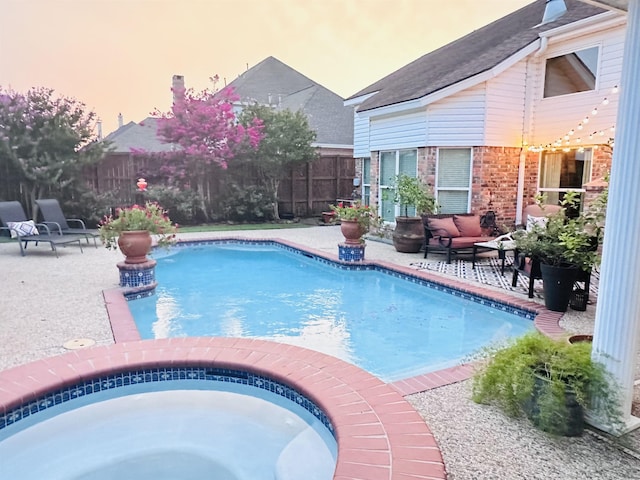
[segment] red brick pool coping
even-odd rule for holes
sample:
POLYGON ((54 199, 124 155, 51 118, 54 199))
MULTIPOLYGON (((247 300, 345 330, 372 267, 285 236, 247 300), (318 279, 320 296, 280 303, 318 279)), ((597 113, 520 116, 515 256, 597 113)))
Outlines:
MULTIPOLYGON (((338 457, 334 480, 357 480, 446 479, 446 471, 437 442, 422 418, 403 396, 469 379, 474 370, 474 364, 466 364, 386 384, 362 369, 331 356, 289 345, 250 339, 211 337, 179 338, 141 341, 121 289, 104 290, 104 296, 116 345, 94 347, 44 359, 0 372, 0 412, 4 413, 51 391, 99 377, 123 371, 166 366, 212 366, 249 371, 270 377, 289 385, 310 398, 327 414, 335 428, 338 445, 338 457)), ((477 286, 390 263, 363 261, 410 276, 430 281, 471 294, 535 312, 535 327, 546 335, 559 338, 567 335, 559 325, 561 313, 549 311, 537 303, 477 286)), ((293 247, 333 261, 338 261, 336 256, 278 239, 264 239, 293 247)), ((249 240, 241 238, 227 238, 218 240, 249 240)))

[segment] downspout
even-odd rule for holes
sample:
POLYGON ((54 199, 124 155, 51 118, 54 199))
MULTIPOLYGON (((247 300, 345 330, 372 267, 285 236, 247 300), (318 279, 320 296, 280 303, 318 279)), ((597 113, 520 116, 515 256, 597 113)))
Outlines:
MULTIPOLYGON (((526 150, 523 145, 520 151, 519 158, 517 190, 516 205, 516 225, 522 224, 522 214, 524 207, 524 185, 526 162, 527 155, 526 150)), ((525 109, 523 117, 523 141, 525 136, 525 130, 529 130, 527 126, 530 122, 531 98, 525 94, 525 109)), ((540 46, 534 54, 535 59, 541 57, 546 51, 548 47, 548 37, 543 35, 540 39, 540 46)), ((529 62, 527 62, 527 74, 525 82, 525 88, 528 88, 528 78, 529 62)))

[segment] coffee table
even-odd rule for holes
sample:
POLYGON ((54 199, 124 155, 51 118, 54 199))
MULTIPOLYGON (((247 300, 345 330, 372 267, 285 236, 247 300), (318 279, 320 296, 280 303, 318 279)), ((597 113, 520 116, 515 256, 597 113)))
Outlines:
POLYGON ((479 242, 474 244, 473 249, 472 269, 475 269, 476 259, 477 253, 481 253, 491 251, 498 251, 498 257, 501 261, 501 273, 504 277, 504 271, 506 255, 506 252, 515 250, 515 242, 509 237, 503 236, 490 241, 484 242, 479 242))

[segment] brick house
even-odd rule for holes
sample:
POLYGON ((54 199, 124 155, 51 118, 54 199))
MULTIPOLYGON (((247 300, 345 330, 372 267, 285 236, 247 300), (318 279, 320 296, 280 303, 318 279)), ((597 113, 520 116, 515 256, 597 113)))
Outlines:
POLYGON ((603 177, 611 167, 613 129, 615 125, 626 20, 626 15, 574 0, 538 0, 519 10, 432 52, 399 69, 348 98, 344 104, 354 108, 354 156, 360 160, 364 201, 378 204, 383 219, 393 223, 398 208, 380 194, 389 187, 395 174, 404 173, 421 178, 432 186, 442 213, 495 211, 499 224, 512 225, 520 222, 522 210, 537 192, 547 193, 549 203, 556 203, 568 189, 585 193, 584 184, 603 177))

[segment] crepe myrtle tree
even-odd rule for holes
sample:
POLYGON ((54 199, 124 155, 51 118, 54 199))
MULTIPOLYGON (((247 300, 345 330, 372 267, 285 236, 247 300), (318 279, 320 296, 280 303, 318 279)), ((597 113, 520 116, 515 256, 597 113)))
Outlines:
POLYGON ((61 191, 79 184, 82 168, 86 165, 97 162, 103 154, 106 144, 98 142, 95 134, 96 114, 87 110, 85 104, 73 98, 56 95, 53 89, 42 87, 34 87, 23 93, 0 87, 0 167, 8 176, 16 178, 25 201, 28 212, 35 218, 37 214, 36 199, 51 191, 61 191))
POLYGON ((276 110, 268 106, 255 104, 244 108, 239 116, 239 122, 244 125, 250 125, 253 119, 257 118, 261 120, 263 127, 263 138, 256 150, 246 153, 242 156, 243 160, 249 162, 258 174, 259 178, 264 182, 263 186, 271 198, 274 218, 279 220, 278 199, 278 193, 281 180, 286 177, 293 167, 299 164, 311 162, 317 158, 317 151, 312 145, 316 138, 316 133, 310 129, 306 115, 302 111, 276 110))
MULTIPOLYGON (((153 155, 162 157, 164 161, 162 172, 179 185, 194 185, 201 201, 201 208, 206 217, 210 218, 205 202, 205 181, 211 172, 218 168, 225 169, 241 147, 250 150, 257 148, 262 138, 262 125, 260 119, 254 118, 244 124, 238 123, 232 104, 239 99, 230 86, 216 91, 217 77, 212 77, 213 88, 197 92, 185 89, 173 90, 175 100, 170 111, 162 113, 156 110, 153 115, 159 117, 158 135, 163 142, 174 144, 176 148, 172 151, 153 155)), ((145 154, 144 150, 135 153, 145 154)))

